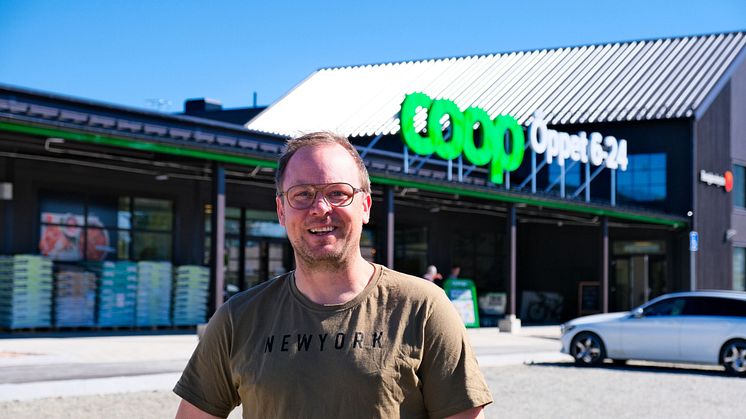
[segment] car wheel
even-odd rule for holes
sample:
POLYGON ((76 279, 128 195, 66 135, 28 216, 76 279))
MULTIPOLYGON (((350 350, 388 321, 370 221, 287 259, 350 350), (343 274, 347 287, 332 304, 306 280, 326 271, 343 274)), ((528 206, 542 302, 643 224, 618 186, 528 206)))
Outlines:
POLYGON ((605 357, 605 348, 601 339, 595 334, 587 332, 581 332, 572 339, 571 346, 571 353, 577 366, 596 366, 601 364, 605 357))
POLYGON ((723 347, 721 353, 721 359, 727 373, 742 377, 746 377, 746 341, 742 340, 734 340, 726 343, 723 347))

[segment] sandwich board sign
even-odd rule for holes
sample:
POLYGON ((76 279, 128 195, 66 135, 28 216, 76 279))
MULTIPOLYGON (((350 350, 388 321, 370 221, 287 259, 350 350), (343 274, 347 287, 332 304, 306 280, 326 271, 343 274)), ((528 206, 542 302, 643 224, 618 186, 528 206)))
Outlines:
POLYGON ((477 297, 476 287, 473 280, 467 279, 447 279, 444 283, 444 289, 448 297, 451 301, 464 322, 465 326, 471 328, 479 327, 479 319, 477 297))

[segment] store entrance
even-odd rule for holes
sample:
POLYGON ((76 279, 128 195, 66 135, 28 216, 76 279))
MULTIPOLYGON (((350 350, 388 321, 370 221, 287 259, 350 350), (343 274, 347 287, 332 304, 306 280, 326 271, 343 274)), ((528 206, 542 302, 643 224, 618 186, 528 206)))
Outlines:
POLYGON ((245 241, 235 238, 228 238, 225 243, 226 251, 225 277, 226 292, 229 296, 280 275, 292 269, 292 251, 288 240, 258 237, 248 237, 245 241), (242 243, 244 243, 242 252, 242 243))
MULTIPOLYGON (((225 267, 224 278, 226 299, 238 292, 280 275, 293 269, 293 257, 292 250, 284 229, 278 222, 276 212, 270 211, 260 211, 243 208, 227 207, 225 213, 225 234, 224 238, 225 254, 225 267)), ((209 265, 210 249, 210 208, 206 205, 205 212, 205 264, 209 265)))
POLYGON ((610 305, 610 311, 626 311, 638 306, 666 292, 666 261, 664 255, 654 254, 640 254, 634 255, 615 256, 612 261, 609 301, 610 305))
POLYGON ((285 273, 291 270, 291 262, 292 258, 290 245, 287 240, 274 240, 262 238, 249 238, 246 242, 244 250, 245 254, 244 268, 243 289, 246 289, 280 275, 285 273))

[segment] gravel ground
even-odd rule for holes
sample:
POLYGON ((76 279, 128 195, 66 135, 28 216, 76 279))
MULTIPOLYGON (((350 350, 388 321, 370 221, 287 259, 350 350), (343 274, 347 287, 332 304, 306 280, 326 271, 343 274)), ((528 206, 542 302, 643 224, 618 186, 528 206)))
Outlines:
MULTIPOLYGON (((151 419, 173 418, 181 399, 171 391, 154 391, 150 392, 141 392, 59 398, 51 398, 27 401, 0 402, 0 417, 4 418, 25 419, 52 418, 67 419, 80 419, 84 418, 99 419, 151 419)), ((239 407, 228 417, 232 419, 241 419, 241 411, 239 407)))
MULTIPOLYGON (((746 379, 727 377, 721 371, 695 367, 673 368, 639 363, 624 367, 611 367, 596 369, 573 368, 570 364, 557 363, 483 368, 496 402, 485 410, 487 418, 611 418, 615 419, 647 417, 664 418, 700 418, 705 417, 742 418, 743 412, 740 401, 746 392, 746 379)), ((156 391, 108 395, 44 399, 29 401, 0 403, 0 417, 23 418, 167 418, 173 417, 179 402, 179 397, 168 391, 156 391)), ((230 419, 240 418, 240 408, 231 413, 230 419)))

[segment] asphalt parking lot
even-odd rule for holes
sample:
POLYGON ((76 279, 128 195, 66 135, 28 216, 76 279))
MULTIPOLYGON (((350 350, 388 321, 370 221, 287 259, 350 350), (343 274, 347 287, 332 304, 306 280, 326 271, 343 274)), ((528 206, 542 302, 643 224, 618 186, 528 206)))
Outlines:
MULTIPOLYGON (((496 402, 486 409, 486 418, 705 418, 743 418, 743 409, 740 402, 746 389, 746 380, 726 376, 719 370, 708 368, 680 366, 660 366, 652 364, 634 364, 623 367, 611 366, 593 369, 577 368, 566 362, 526 364, 483 368, 496 402)), ((179 398, 167 390, 87 396, 49 398, 36 400, 0 402, 0 416, 18 418, 54 417, 59 418, 159 418, 173 417, 179 398)), ((241 418, 239 408, 229 418, 241 418)))
MULTIPOLYGON (((607 365, 601 368, 575 368, 567 355, 560 355, 556 329, 533 329, 522 335, 497 334, 494 330, 470 331, 470 337, 496 402, 485 410, 487 418, 704 418, 743 418, 742 398, 746 391, 746 380, 727 376, 717 367, 632 362, 625 366, 607 365)), ((0 339, 0 373, 0 417, 17 418, 172 418, 180 399, 170 391, 196 341, 192 336, 131 337, 41 340, 0 339), (150 351, 135 350, 145 345, 150 351)), ((239 408, 229 418, 241 418, 239 408)))

